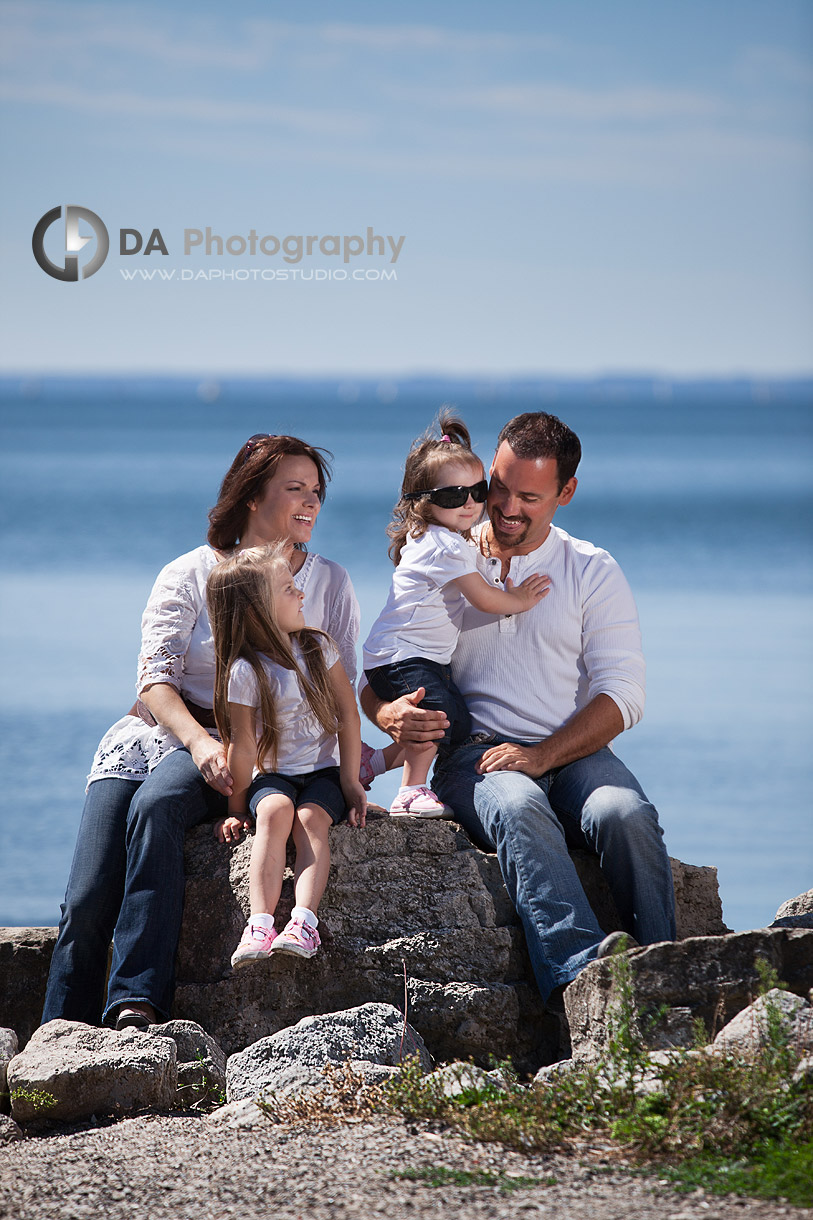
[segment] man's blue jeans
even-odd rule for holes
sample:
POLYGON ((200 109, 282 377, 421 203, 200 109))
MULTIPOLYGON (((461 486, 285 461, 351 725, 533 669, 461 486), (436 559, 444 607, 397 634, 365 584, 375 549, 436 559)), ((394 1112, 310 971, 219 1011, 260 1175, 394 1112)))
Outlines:
POLYGON ((474 767, 486 749, 508 739, 496 737, 460 747, 434 770, 433 787, 440 798, 454 809, 455 817, 477 846, 497 853, 506 887, 523 925, 533 968, 543 1000, 558 986, 569 983, 594 956, 604 935, 588 902, 567 849, 584 847, 598 854, 625 929, 643 945, 675 938, 674 897, 670 866, 655 808, 649 803, 635 777, 608 747, 535 779, 521 773, 502 771, 478 776, 474 767))
POLYGON ((178 750, 165 757, 144 782, 113 778, 95 781, 88 789, 49 975, 42 1023, 58 1017, 94 1024, 113 1018, 115 1008, 126 1000, 149 1002, 163 1019, 169 1018, 174 985, 174 965, 184 902, 184 838, 187 830, 203 821, 226 813, 226 800, 208 786, 186 750, 178 750), (105 1004, 104 989, 108 951, 113 937, 113 956, 105 1004))

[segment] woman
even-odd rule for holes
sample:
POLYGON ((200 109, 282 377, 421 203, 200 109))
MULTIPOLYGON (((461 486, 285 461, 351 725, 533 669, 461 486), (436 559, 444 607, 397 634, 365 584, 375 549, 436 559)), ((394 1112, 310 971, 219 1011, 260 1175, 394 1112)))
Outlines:
POLYGON ((323 453, 295 437, 259 434, 248 440, 231 465, 209 517, 208 543, 168 565, 159 575, 144 613, 137 688, 143 714, 126 716, 106 733, 95 756, 49 976, 42 1023, 55 1018, 142 1028, 169 1017, 174 984, 174 964, 184 900, 183 848, 187 829, 224 814, 232 785, 223 747, 216 734, 212 709, 215 667, 212 635, 205 603, 206 579, 211 568, 233 550, 287 540, 296 584, 304 593, 305 622, 332 635, 351 682, 355 679, 359 608, 346 570, 305 549, 324 499, 330 472, 323 453), (104 987, 110 937, 115 942, 105 1002, 104 987))

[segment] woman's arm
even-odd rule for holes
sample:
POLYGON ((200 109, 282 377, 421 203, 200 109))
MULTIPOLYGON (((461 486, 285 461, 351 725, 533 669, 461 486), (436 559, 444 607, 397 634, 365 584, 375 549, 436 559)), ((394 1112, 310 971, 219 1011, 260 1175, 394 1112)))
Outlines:
POLYGON ((348 820, 352 826, 365 826, 367 802, 366 794, 359 780, 360 761, 361 757, 360 719, 354 694, 341 661, 337 661, 329 671, 330 682, 337 702, 340 726, 338 732, 340 759, 340 780, 343 793, 349 807, 348 820))
POLYGON ((491 585, 477 572, 472 572, 449 582, 449 586, 453 587, 463 594, 467 601, 477 609, 489 614, 516 614, 530 609, 550 591, 550 577, 546 575, 536 574, 530 576, 514 589, 510 578, 506 579, 504 590, 491 585))
POLYGON ((181 696, 174 686, 163 682, 143 688, 140 697, 158 723, 177 737, 190 752, 193 760, 208 784, 223 795, 230 796, 232 792, 232 776, 228 767, 225 747, 208 733, 194 718, 186 707, 181 696))

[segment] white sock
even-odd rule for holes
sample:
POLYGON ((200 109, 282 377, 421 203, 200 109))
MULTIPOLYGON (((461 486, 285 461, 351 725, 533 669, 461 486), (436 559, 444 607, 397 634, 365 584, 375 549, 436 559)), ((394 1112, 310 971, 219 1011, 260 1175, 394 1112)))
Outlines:
POLYGON ((273 915, 266 913, 251 914, 249 922, 252 925, 264 928, 265 930, 270 931, 274 929, 274 919, 273 915))
POLYGON ((417 791, 421 788, 427 786, 426 781, 423 784, 410 786, 406 785, 402 785, 399 789, 398 796, 405 796, 417 791))
POLYGON ((291 918, 297 921, 308 925, 313 928, 318 928, 318 919, 314 912, 307 908, 300 906, 293 906, 291 913, 291 918))
POLYGON ((385 773, 386 769, 386 762, 382 749, 376 749, 370 757, 368 764, 374 776, 378 776, 385 773))

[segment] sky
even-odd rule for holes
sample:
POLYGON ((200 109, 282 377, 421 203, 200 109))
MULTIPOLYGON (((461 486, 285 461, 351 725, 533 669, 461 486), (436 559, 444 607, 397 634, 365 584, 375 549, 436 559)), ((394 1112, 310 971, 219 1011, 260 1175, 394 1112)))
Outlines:
MULTIPOLYGON (((0 1, 3 198, 0 207, 4 289, 0 373, 358 374, 593 375, 650 371, 676 376, 804 376, 813 370, 813 132, 813 5, 807 0, 520 0, 390 4, 355 1, 285 6, 275 0, 75 3, 66 0, 0 1), (32 231, 45 212, 67 205, 84 207, 101 218, 110 236, 109 256, 95 275, 74 283, 58 282, 39 268, 32 254, 32 231), (281 243, 278 253, 184 250, 186 229, 221 237, 281 243), (156 228, 167 253, 119 254, 120 230, 137 229, 144 247, 156 228), (298 259, 292 238, 329 239, 298 259), (344 259, 344 240, 359 237, 365 249, 344 259)), ((56 263, 65 257, 64 219, 49 228, 45 248, 56 263)))

